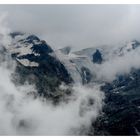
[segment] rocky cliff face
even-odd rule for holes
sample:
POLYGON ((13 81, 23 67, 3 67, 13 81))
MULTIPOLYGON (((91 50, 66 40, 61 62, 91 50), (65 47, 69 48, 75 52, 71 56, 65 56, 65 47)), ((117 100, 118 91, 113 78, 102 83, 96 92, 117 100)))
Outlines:
POLYGON ((21 33, 17 32, 15 33, 11 33, 12 41, 11 47, 7 49, 3 46, 1 46, 0 53, 0 61, 2 61, 11 55, 12 59, 17 63, 15 71, 13 74, 13 81, 17 84, 23 84, 27 82, 36 86, 38 92, 38 96, 54 99, 52 100, 56 101, 60 97, 64 96, 62 95, 72 92, 69 90, 62 90, 58 87, 63 83, 67 85, 76 83, 77 84, 88 85, 92 86, 96 84, 102 85, 101 88, 105 95, 105 104, 103 108, 103 111, 98 118, 93 124, 92 122, 91 130, 86 134, 91 135, 140 135, 140 79, 140 68, 139 61, 135 62, 136 55, 138 56, 140 55, 139 51, 140 43, 135 40, 128 43, 127 44, 113 49, 104 47, 95 48, 90 48, 86 49, 76 52, 70 52, 71 48, 69 47, 54 51, 45 41, 40 40, 37 36, 33 35, 28 35, 21 33), (109 76, 113 76, 112 80, 108 81, 105 77, 109 76), (129 58, 130 64, 123 63, 129 58), (119 66, 123 67, 124 64, 127 68, 123 69, 119 69, 119 66), (116 68, 113 70, 112 66, 116 68), (130 60, 134 59, 134 61, 130 60))
POLYGON ((106 83, 103 87, 102 85, 102 89, 105 93, 106 98, 105 101, 105 105, 103 109, 104 114, 99 118, 95 124, 92 124, 95 126, 96 132, 94 132, 98 135, 139 135, 140 129, 140 79, 140 70, 132 70, 130 74, 126 75, 120 76, 115 80, 111 83, 106 83))
POLYGON ((13 39, 13 43, 10 45, 13 46, 9 50, 10 53, 13 59, 16 60, 17 64, 14 79, 17 84, 22 84, 28 81, 29 83, 34 84, 35 84, 38 90, 38 93, 42 96, 46 97, 57 96, 61 93, 58 88, 63 82, 67 84, 69 84, 73 81, 67 70, 61 62, 50 54, 54 52, 50 46, 44 41, 40 40, 37 36, 33 35, 27 35, 19 33, 12 33, 11 35, 13 39))

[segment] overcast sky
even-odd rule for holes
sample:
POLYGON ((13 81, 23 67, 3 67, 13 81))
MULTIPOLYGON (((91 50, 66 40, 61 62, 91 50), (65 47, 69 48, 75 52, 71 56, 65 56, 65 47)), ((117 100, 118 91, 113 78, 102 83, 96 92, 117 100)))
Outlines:
POLYGON ((107 44, 112 44, 123 41, 127 41, 135 39, 140 39, 140 5, 0 5, 0 13, 8 13, 7 20, 10 28, 14 31, 22 31, 39 35, 42 38, 46 40, 48 44, 49 44, 54 48, 61 48, 67 46, 72 46, 76 49, 79 49, 98 45, 107 44))

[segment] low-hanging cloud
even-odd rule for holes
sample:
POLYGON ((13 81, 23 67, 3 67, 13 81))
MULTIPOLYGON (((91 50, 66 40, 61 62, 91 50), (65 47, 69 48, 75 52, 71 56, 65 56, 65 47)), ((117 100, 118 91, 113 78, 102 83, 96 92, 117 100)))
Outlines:
MULTIPOLYGON (((35 99, 27 94, 30 92, 37 92, 34 85, 30 85, 28 84, 20 86, 15 85, 12 81, 11 76, 14 71, 15 63, 8 58, 4 62, 0 63, 0 131, 0 135, 81 135, 87 134, 87 132, 90 128, 92 122, 96 120, 102 110, 103 105, 104 95, 100 90, 100 85, 77 85, 75 84, 72 88, 72 94, 69 98, 68 102, 61 101, 57 106, 49 101, 45 101, 39 98, 35 99)), ((131 6, 118 7, 121 9, 118 13, 111 8, 102 10, 107 10, 105 15, 110 15, 108 16, 104 16, 98 10, 95 6, 93 11, 89 8, 87 12, 89 15, 86 14, 81 16, 80 15, 81 11, 79 8, 78 12, 74 7, 73 13, 73 17, 75 12, 78 14, 75 17, 71 18, 71 12, 64 8, 57 8, 57 6, 54 6, 56 11, 60 11, 59 15, 55 20, 55 12, 51 15, 52 17, 48 17, 48 22, 47 26, 41 24, 39 28, 36 27, 39 25, 33 25, 31 29, 27 28, 32 26, 25 27, 21 27, 26 20, 21 15, 27 15, 28 22, 32 24, 30 20, 36 21, 37 19, 33 15, 32 11, 28 17, 29 8, 23 5, 23 10, 25 7, 28 9, 26 13, 22 11, 19 15, 14 15, 17 21, 22 18, 21 22, 16 22, 17 26, 17 29, 21 29, 26 32, 27 31, 39 33, 39 30, 44 34, 51 34, 50 36, 48 35, 47 38, 53 38, 54 46, 58 43, 60 46, 65 44, 68 45, 71 41, 79 47, 77 48, 82 48, 81 43, 83 46, 83 41, 87 47, 92 44, 92 41, 98 40, 98 42, 104 42, 108 43, 111 39, 112 42, 119 41, 123 38, 125 41, 130 39, 137 38, 139 35, 138 27, 139 15, 138 16, 139 11, 138 6, 133 5, 131 6), (75 18, 73 22, 76 26, 71 26, 66 22, 64 27, 60 20, 63 20, 69 18, 68 22, 72 23, 71 19, 75 18), (89 19, 94 19, 89 25, 90 28, 88 28, 86 23, 89 22, 89 19), (82 32, 85 38, 86 39, 82 40, 83 36, 78 35, 82 32), (43 33, 45 26, 47 31, 43 33), (88 32, 92 27, 92 33, 88 32), (90 13, 95 12, 92 17, 90 13), (61 35, 62 40, 57 36, 61 35), (65 16, 64 11, 68 12, 65 16), (83 21, 80 25, 79 20, 83 21), (98 14, 99 18, 94 16, 98 14), (110 11, 114 11, 112 15, 110 11), (66 17, 68 13, 70 17, 66 17), (56 21, 59 21, 56 26, 56 21), (83 28, 81 31, 82 26, 87 28, 83 28), (84 19, 85 15, 88 16, 84 19), (91 26, 91 23, 94 27, 91 26)), ((140 69, 140 62, 139 64, 140 57, 140 46, 135 49, 130 51, 121 56, 117 55, 110 56, 106 61, 99 65, 93 64, 94 68, 93 71, 96 75, 97 80, 100 80, 110 82, 115 79, 117 75, 128 74, 132 68, 140 69)), ((0 20, 0 31, 1 36, 0 40, 0 44, 4 46, 8 47, 9 42, 11 41, 8 35, 10 31, 5 25, 7 21, 5 21, 3 16, 0 20)), ((32 9, 36 14, 36 8, 34 8, 32 9)), ((48 11, 52 11, 53 10, 52 6, 48 11)), ((40 15, 43 13, 39 13, 40 7, 37 11, 40 15)), ((42 19, 40 16, 40 22, 42 19)), ((46 22, 42 23, 46 25, 46 22)))
MULTIPOLYGON (((100 90, 99 85, 97 85, 90 87, 79 85, 74 85, 72 88, 72 94, 69 98, 68 102, 62 101, 57 105, 54 105, 51 101, 47 100, 43 100, 42 98, 35 98, 28 93, 32 92, 37 93, 37 91, 34 85, 30 85, 27 83, 23 85, 16 85, 12 79, 12 75, 15 71, 16 64, 8 55, 6 59, 0 63, 0 125, 0 135, 86 135, 88 130, 89 130, 91 125, 96 119, 102 110, 104 95, 100 90)), ((7 30, 3 30, 5 31, 1 32, 2 38, 0 38, 1 43, 0 47, 4 46, 11 41, 9 38, 4 36, 9 36, 7 30), (4 42, 6 37, 6 40, 9 42, 4 42)), ((3 19, 1 18, 1 23, 3 23, 3 19)), ((60 87, 60 88, 64 88, 64 85, 60 87)), ((1 24, 0 27, 2 28, 3 24, 1 24)), ((5 29, 7 28, 4 26, 5 29)))
POLYGON ((0 135, 79 135, 83 135, 87 133, 90 127, 92 122, 95 121, 98 116, 101 112, 103 104, 103 100, 104 98, 103 94, 99 89, 99 87, 95 86, 91 88, 82 86, 81 85, 73 87, 73 94, 69 99, 68 103, 64 102, 60 102, 57 106, 52 104, 50 101, 44 101, 39 98, 35 99, 26 93, 32 92, 36 92, 34 86, 28 85, 16 86, 11 80, 11 70, 7 70, 7 68, 2 66, 2 63, 0 66, 0 125, 0 135))
POLYGON ((108 60, 104 62, 100 65, 95 65, 95 70, 96 68, 95 72, 97 76, 97 80, 98 79, 110 82, 113 80, 115 80, 115 78, 119 75, 129 74, 131 72, 132 68, 137 69, 139 69, 140 67, 140 47, 138 47, 135 49, 127 52, 123 55, 122 56, 118 55, 116 55, 110 56, 108 60))

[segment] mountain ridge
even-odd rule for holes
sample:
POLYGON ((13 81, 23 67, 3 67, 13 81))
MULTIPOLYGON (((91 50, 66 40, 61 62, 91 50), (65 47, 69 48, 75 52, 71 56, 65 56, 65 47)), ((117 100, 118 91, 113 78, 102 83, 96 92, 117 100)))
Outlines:
MULTIPOLYGON (((34 83, 37 88, 39 96, 47 98, 51 98, 52 100, 57 101, 65 94, 69 94, 72 92, 69 90, 62 91, 58 88, 63 82, 67 85, 77 84, 88 85, 92 86, 95 84, 101 84, 101 91, 103 91, 105 95, 105 104, 103 108, 103 112, 96 121, 92 123, 91 129, 88 133, 88 135, 139 135, 140 129, 140 119, 140 108, 139 110, 140 102, 140 94, 139 96, 140 88, 140 67, 134 63, 133 65, 130 63, 135 62, 134 56, 136 55, 139 56, 140 54, 139 47, 140 49, 140 44, 138 41, 134 40, 130 42, 125 45, 116 47, 112 49, 104 48, 89 48, 76 52, 71 52, 71 48, 69 47, 57 50, 53 50, 45 41, 40 40, 37 36, 33 35, 25 36, 22 34, 14 33, 16 34, 12 34, 13 41, 11 45, 13 47, 8 50, 13 58, 17 63, 16 72, 14 76, 14 82, 22 84, 27 81, 32 84, 34 83), (120 66, 125 65, 129 67, 124 72, 120 71, 110 71, 114 65, 115 70, 120 66), (112 79, 110 80, 105 79, 104 76, 110 76, 111 72, 114 74, 112 79), (129 63, 124 65, 122 60, 130 60, 132 55, 134 60, 134 61, 126 62, 124 63, 129 63)), ((1 53, 6 51, 4 48, 1 53)))

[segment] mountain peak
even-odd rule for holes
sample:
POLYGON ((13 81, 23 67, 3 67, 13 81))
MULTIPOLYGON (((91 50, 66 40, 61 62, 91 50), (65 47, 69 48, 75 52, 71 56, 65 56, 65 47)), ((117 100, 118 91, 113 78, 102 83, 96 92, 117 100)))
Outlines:
POLYGON ((34 43, 34 41, 35 41, 39 42, 40 40, 37 36, 33 35, 29 35, 26 39, 26 42, 30 43, 34 43))
POLYGON ((19 62, 23 65, 26 66, 37 66, 39 65, 37 61, 35 61, 39 59, 39 57, 43 57, 43 56, 53 52, 52 48, 43 40, 40 40, 37 36, 32 34, 33 35, 22 35, 20 33, 15 32, 17 33, 12 33, 12 36, 14 36, 13 41, 14 39, 12 46, 15 46, 11 48, 13 49, 10 49, 12 56, 14 56, 18 61, 19 62), (18 37, 20 38, 14 38, 20 34, 22 36, 18 37))
POLYGON ((98 49, 96 49, 96 51, 93 55, 93 62, 99 64, 103 63, 102 62, 102 55, 98 49))

